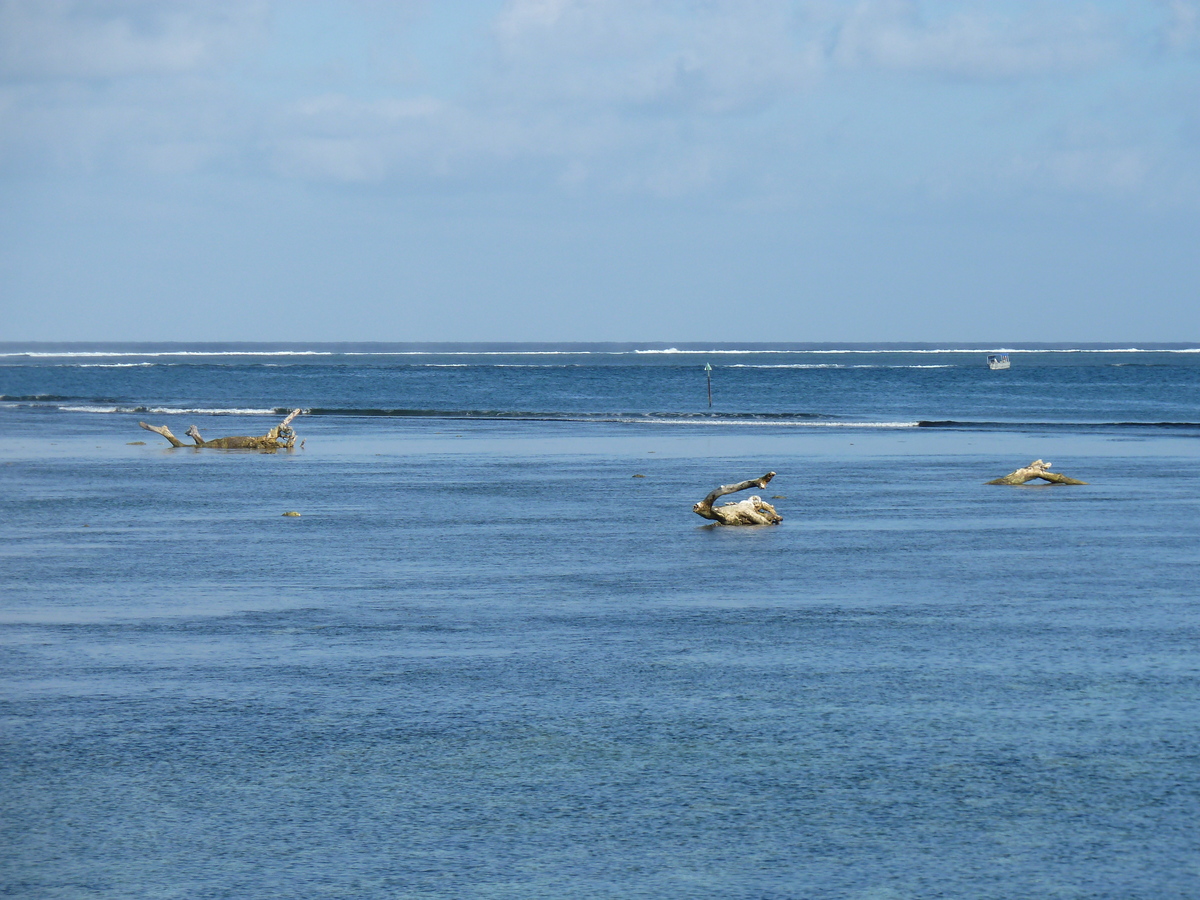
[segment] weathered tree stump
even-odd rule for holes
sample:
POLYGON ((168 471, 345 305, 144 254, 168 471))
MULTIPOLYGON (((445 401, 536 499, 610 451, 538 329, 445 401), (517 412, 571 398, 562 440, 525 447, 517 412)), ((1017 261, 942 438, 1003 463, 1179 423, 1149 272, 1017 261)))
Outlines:
POLYGON ((1019 485, 1035 479, 1041 479, 1047 482, 1071 485, 1084 485, 1088 482, 1077 480, 1061 474, 1048 471, 1052 464, 1039 459, 1034 461, 1027 466, 1019 469, 1006 476, 992 480, 986 483, 990 485, 1019 485))
MULTIPOLYGON (((204 440, 195 425, 190 426, 185 434, 193 439, 193 447, 220 449, 245 449, 272 452, 279 449, 291 449, 294 445, 296 436, 290 425, 294 418, 300 414, 301 409, 295 409, 278 425, 262 436, 235 436, 204 440)), ((189 446, 174 436, 167 426, 155 426, 139 421, 141 427, 158 434, 167 439, 173 447, 184 447, 189 446)))
POLYGON ((693 511, 702 517, 724 525, 775 525, 782 521, 782 517, 776 511, 773 506, 756 496, 737 502, 714 507, 713 502, 719 497, 753 487, 764 488, 777 473, 769 472, 762 477, 732 485, 723 485, 714 490, 702 501, 693 505, 693 511))

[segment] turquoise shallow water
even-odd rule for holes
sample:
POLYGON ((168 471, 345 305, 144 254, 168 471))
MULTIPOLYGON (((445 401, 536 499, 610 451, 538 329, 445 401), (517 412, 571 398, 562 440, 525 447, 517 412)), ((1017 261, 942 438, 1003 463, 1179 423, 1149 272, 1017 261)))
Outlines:
MULTIPOLYGON (((0 409, 0 655, 0 886, 17 897, 1190 897, 1200 893, 1198 711, 1200 707, 1200 458, 1191 429, 1153 427, 1153 412, 1185 413, 1195 377, 1188 367, 1137 367, 1145 410, 1125 393, 1105 407, 1102 371, 1083 421, 972 427, 784 426, 775 421, 625 421, 597 400, 583 404, 598 420, 321 415, 298 420, 304 451, 271 455, 170 449, 136 421, 200 422, 206 432, 263 431, 273 419, 78 410, 78 400, 13 401, 0 409), (774 529, 710 529, 689 510, 713 485, 777 470, 767 490, 786 520, 774 529), (990 488, 982 483, 1040 455, 1089 486, 990 488)), ((162 408, 180 398, 219 407, 256 375, 181 368, 160 395, 102 374, 90 390, 120 408, 162 408)), ((973 373, 954 371, 939 393, 907 381, 904 411, 932 419, 972 405, 973 373)), ((0 374, 0 394, 68 396, 63 382, 87 377, 70 367, 0 374)), ((667 402, 635 388, 646 372, 632 367, 634 383, 614 370, 609 392, 655 412, 667 402)), ((543 401, 571 387, 569 370, 538 395, 535 378, 493 397, 512 410, 514 395, 543 401)), ((821 414, 875 419, 867 379, 845 384, 860 410, 821 406, 821 414)), ((297 399, 248 395, 265 409, 297 399)), ((471 390, 497 392, 490 369, 471 390)))

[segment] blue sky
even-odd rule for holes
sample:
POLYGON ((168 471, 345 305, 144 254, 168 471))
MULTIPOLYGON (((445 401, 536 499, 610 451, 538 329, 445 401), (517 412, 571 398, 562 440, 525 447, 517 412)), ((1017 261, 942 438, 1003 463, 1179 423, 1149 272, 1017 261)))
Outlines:
POLYGON ((0 340, 345 340, 1200 341, 1200 0, 738 0, 502 0, 446 3, 0 0, 0 340))

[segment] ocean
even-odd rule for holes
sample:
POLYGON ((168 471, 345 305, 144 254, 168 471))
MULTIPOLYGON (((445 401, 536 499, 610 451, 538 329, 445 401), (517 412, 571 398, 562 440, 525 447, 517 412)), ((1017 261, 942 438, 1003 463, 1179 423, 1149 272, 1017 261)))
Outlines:
POLYGON ((0 344, 0 897, 45 898, 1190 898, 1200 896, 1200 351, 1198 345, 774 345, 0 344), (785 519, 776 527, 717 528, 691 511, 711 489, 776 471, 762 495, 785 519), (263 434, 296 407, 296 447, 274 453, 172 447, 138 421, 215 436, 263 434), (1087 485, 985 485, 1039 457, 1087 485), (1012 369, 989 371, 984 357, 1007 351, 1012 369))

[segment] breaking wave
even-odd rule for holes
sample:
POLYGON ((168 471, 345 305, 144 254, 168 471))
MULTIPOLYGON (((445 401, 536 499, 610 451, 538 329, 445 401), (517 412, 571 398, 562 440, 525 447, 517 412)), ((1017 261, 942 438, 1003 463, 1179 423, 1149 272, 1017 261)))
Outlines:
POLYGON ((143 349, 89 349, 77 346, 59 351, 41 346, 9 343, 0 352, 0 359, 14 361, 72 361, 64 364, 81 365, 77 360, 116 360, 107 365, 145 365, 151 360, 192 362, 259 359, 294 360, 342 358, 385 358, 450 357, 485 360, 500 357, 552 358, 573 357, 592 359, 662 357, 774 357, 785 356, 848 357, 912 355, 921 356, 951 355, 976 357, 984 352, 1042 356, 1124 354, 1200 354, 1200 347, 1188 346, 1105 347, 1093 346, 929 346, 884 345, 870 346, 834 346, 822 345, 638 347, 590 344, 553 346, 506 345, 375 345, 322 345, 318 348, 219 348, 147 346, 143 349))
MULTIPOLYGON (((89 406, 62 406, 57 409, 66 412, 96 413, 107 414, 140 414, 173 415, 187 414, 198 415, 276 415, 279 411, 273 409, 251 408, 185 408, 154 406, 89 406)), ((281 413, 285 415, 292 410, 286 410, 281 413)))
POLYGON ((918 427, 975 430, 1020 430, 1033 429, 1056 430, 1091 430, 1136 428, 1149 429, 1200 429, 1200 423, 1191 422, 1138 421, 1086 422, 1052 422, 1042 421, 1020 422, 945 420, 921 420, 916 423, 918 427))

